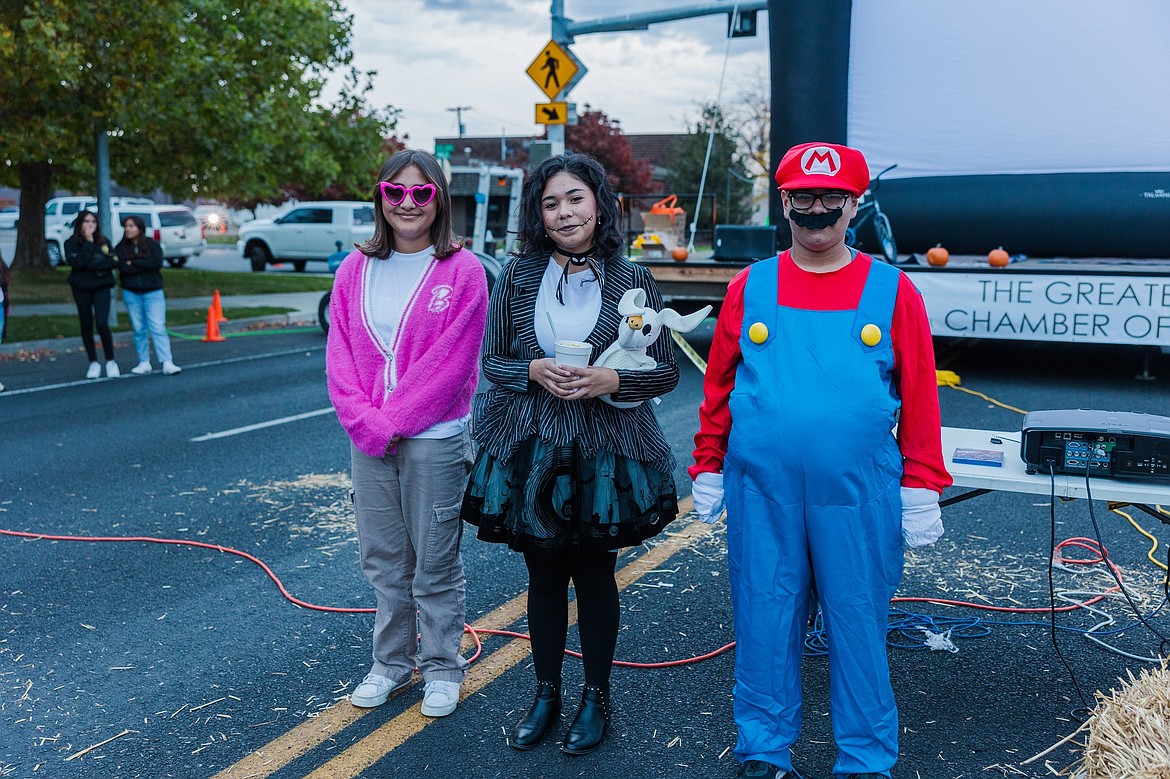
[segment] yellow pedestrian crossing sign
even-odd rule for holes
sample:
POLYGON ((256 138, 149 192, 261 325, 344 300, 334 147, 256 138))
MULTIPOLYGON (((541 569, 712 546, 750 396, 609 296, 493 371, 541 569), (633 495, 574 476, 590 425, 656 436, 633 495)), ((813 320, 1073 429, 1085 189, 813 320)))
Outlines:
POLYGON ((551 101, 572 83, 574 78, 583 67, 569 51, 551 39, 543 48, 525 72, 551 101))

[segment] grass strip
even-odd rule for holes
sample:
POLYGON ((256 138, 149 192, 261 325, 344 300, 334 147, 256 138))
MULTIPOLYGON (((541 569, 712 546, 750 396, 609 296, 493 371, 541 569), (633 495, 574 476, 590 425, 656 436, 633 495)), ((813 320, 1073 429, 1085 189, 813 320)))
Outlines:
MULTIPOLYGON (((7 323, 7 334, 3 343, 44 340, 59 338, 79 338, 79 321, 77 315, 31 315, 8 318, 7 323)), ((195 309, 174 309, 167 312, 167 328, 206 324, 207 311, 195 309)), ((295 309, 284 307, 247 307, 243 308, 225 308, 224 314, 228 321, 289 313, 295 309)), ((114 333, 130 332, 131 328, 128 316, 119 314, 117 327, 113 328, 114 333)))
MULTIPOLYGON (((333 277, 301 274, 249 273, 199 270, 183 268, 163 268, 165 294, 169 298, 209 297, 218 289, 222 295, 275 294, 291 292, 324 291, 332 288, 333 277)), ((73 303, 72 291, 67 281, 69 268, 56 268, 48 270, 13 270, 9 292, 14 306, 48 303, 73 303)))

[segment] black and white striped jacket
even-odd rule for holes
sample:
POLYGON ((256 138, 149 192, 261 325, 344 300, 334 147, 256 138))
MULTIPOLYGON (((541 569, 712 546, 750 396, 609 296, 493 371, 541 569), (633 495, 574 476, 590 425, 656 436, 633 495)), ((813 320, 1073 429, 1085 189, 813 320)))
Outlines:
MULTIPOLYGON (((649 403, 628 409, 615 408, 596 399, 563 401, 528 379, 528 363, 546 356, 537 340, 534 323, 535 302, 550 258, 544 254, 517 258, 505 267, 495 284, 490 301, 482 357, 483 376, 494 386, 475 400, 473 434, 477 442, 498 458, 510 458, 519 442, 535 434, 550 445, 577 444, 581 456, 588 457, 603 449, 649 464, 668 474, 675 463, 649 403)), ((616 307, 624 292, 637 286, 646 291, 647 305, 659 311, 663 300, 648 269, 617 256, 599 264, 602 304, 596 325, 586 340, 593 346, 593 355, 599 355, 615 341, 622 318, 616 307)), ((621 386, 612 399, 623 401, 645 401, 668 393, 678 384, 679 374, 671 339, 659 338, 647 351, 658 364, 647 371, 617 370, 621 386)))

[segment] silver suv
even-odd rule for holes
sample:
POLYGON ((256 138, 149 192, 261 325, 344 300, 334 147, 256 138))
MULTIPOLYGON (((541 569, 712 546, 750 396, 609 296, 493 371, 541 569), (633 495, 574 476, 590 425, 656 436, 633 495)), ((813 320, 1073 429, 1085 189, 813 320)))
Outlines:
MULTIPOLYGON (((123 232, 122 225, 127 216, 141 216, 146 227, 146 234, 161 244, 165 260, 173 267, 183 267, 190 257, 200 255, 207 246, 203 233, 203 228, 187 206, 116 202, 111 206, 112 214, 110 241, 115 245, 121 240, 123 232)), ((51 227, 46 224, 46 238, 50 262, 55 265, 64 264, 64 242, 73 234, 73 219, 51 227)), ((96 205, 84 204, 91 210, 96 210, 96 205)))
POLYGON ((263 272, 269 263, 291 262, 297 273, 305 270, 307 261, 314 260, 326 261, 334 253, 342 249, 349 251, 354 245, 370 239, 375 231, 373 204, 366 201, 315 201, 301 203, 287 208, 277 217, 270 219, 257 219, 240 226, 237 246, 241 257, 249 261, 253 272, 263 272))

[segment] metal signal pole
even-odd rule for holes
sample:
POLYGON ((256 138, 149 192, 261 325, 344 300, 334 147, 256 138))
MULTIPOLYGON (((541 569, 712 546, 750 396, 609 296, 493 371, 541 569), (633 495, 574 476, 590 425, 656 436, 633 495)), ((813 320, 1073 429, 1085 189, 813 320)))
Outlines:
MULTIPOLYGON (((551 36, 553 41, 566 49, 577 36, 594 33, 639 30, 647 30, 651 24, 709 15, 722 14, 729 16, 728 32, 730 37, 743 37, 755 34, 755 13, 768 8, 768 0, 743 0, 732 6, 727 3, 707 3, 674 9, 631 14, 582 22, 576 22, 564 16, 564 0, 551 0, 551 36)), ((565 125, 547 125, 548 137, 553 155, 564 152, 565 125)), ((569 81, 555 98, 561 101, 566 101, 570 92, 584 73, 583 69, 575 78, 569 81)))

